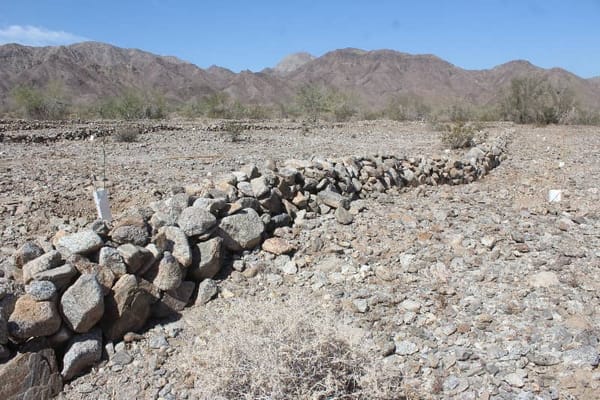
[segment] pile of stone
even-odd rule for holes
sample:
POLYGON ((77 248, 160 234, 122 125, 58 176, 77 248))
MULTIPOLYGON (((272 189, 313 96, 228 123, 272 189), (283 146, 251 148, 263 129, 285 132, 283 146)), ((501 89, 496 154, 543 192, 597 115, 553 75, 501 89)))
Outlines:
MULTIPOLYGON (((58 231, 50 243, 25 242, 15 253, 16 281, 0 285, 0 361, 9 359, 0 369, 0 381, 26 378, 10 375, 15 371, 26 371, 34 354, 45 359, 47 371, 36 375, 36 379, 57 380, 60 365, 60 379, 70 380, 101 360, 103 345, 120 340, 142 329, 149 318, 162 318, 181 311, 192 302, 205 303, 218 293, 214 280, 228 255, 250 251, 263 244, 263 250, 279 254, 294 250, 274 239, 264 242, 276 229, 320 214, 333 213, 338 223, 349 224, 353 221, 352 201, 396 187, 470 183, 483 176, 502 161, 507 137, 500 137, 493 146, 472 148, 462 160, 411 158, 389 156, 351 157, 338 160, 288 160, 280 166, 269 160, 261 172, 255 165, 248 165, 221 180, 176 190, 173 196, 153 203, 146 207, 127 211, 111 225, 99 219, 85 230, 77 232, 58 231), (32 342, 38 350, 32 353, 32 342)), ((8 398, 15 393, 0 390, 0 398, 8 398)))

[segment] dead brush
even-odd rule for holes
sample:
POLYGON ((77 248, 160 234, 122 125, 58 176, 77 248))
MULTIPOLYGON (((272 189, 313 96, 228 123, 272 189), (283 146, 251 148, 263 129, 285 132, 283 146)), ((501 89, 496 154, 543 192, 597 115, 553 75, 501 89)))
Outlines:
POLYGON ((139 133, 140 133, 138 128, 134 126, 123 126, 125 127, 120 127, 116 129, 112 136, 115 141, 121 143, 132 143, 138 141, 139 137, 139 133))
POLYGON ((356 344, 357 338, 334 322, 332 316, 321 307, 317 308, 298 298, 291 298, 285 301, 262 301, 237 299, 235 305, 226 311, 221 310, 214 316, 204 314, 203 321, 219 321, 212 327, 199 327, 199 331, 211 333, 206 336, 207 343, 196 357, 200 362, 195 385, 200 398, 223 399, 267 399, 272 400, 295 399, 396 399, 405 399, 402 389, 402 374, 392 367, 382 368, 375 352, 368 352, 356 344))
POLYGON ((453 149, 469 148, 475 145, 475 138, 478 132, 477 127, 469 123, 461 122, 449 124, 444 124, 440 126, 441 132, 441 141, 443 145, 453 149))

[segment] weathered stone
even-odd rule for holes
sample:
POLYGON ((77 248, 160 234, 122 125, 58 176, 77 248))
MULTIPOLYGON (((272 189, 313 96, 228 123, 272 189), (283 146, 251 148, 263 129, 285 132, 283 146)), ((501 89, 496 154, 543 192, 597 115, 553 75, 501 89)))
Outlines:
POLYGON ((172 256, 170 252, 166 251, 158 265, 149 271, 147 275, 146 275, 153 285, 162 290, 166 291, 176 289, 181 283, 183 279, 183 273, 182 268, 178 261, 172 256))
POLYGON ((33 299, 37 301, 45 301, 52 300, 56 296, 57 292, 56 286, 52 282, 48 281, 40 281, 34 280, 29 283, 25 288, 26 293, 32 296, 33 299))
POLYGON ((110 294, 105 297, 105 312, 101 322, 103 331, 108 340, 117 340, 123 337, 125 333, 141 329, 145 323, 150 313, 150 307, 158 298, 158 294, 155 288, 149 283, 137 278, 134 275, 128 274, 123 276, 115 283, 110 294))
POLYGON ((553 272, 549 271, 542 271, 529 277, 529 284, 534 287, 548 287, 559 284, 559 280, 557 275, 553 272))
POLYGON ((245 165, 240 168, 240 172, 244 173, 248 178, 249 179, 253 179, 259 176, 259 172, 257 166, 254 164, 249 164, 245 165))
POLYGON ((104 295, 108 294, 116 278, 111 269, 101 267, 100 265, 92 262, 80 255, 72 255, 67 261, 74 266, 81 275, 86 274, 94 274, 102 289, 104 295))
POLYGON ((251 180, 251 188, 256 198, 262 198, 270 194, 271 190, 270 186, 269 186, 267 178, 265 176, 261 176, 251 180))
POLYGON ((172 226, 162 227, 159 231, 156 237, 155 244, 163 251, 167 251, 171 253, 183 267, 189 267, 192 262, 192 254, 187 237, 184 232, 180 228, 172 226))
POLYGON ((338 193, 328 190, 324 190, 319 192, 317 196, 321 203, 333 208, 343 208, 348 209, 350 204, 349 199, 338 193))
POLYGON ((51 251, 46 253, 35 259, 30 261, 23 266, 23 279, 26 284, 33 279, 40 273, 51 269, 60 266, 63 262, 61 254, 57 251, 51 251))
POLYGON ((198 243, 194 248, 194 260, 188 272, 188 278, 197 282, 208 278, 212 278, 220 271, 222 260, 222 247, 223 239, 216 237, 207 241, 198 243))
POLYGON ((117 248, 118 253, 122 259, 126 266, 127 273, 133 274, 137 273, 140 269, 149 263, 153 261, 154 255, 147 249, 143 247, 138 246, 131 244, 124 244, 117 248))
POLYGON ((196 283, 189 281, 184 281, 178 288, 163 293, 161 299, 154 304, 153 306, 151 315, 156 318, 164 318, 176 314, 184 309, 189 302, 195 289, 196 283))
POLYGON ((109 268, 113 273, 117 279, 123 275, 127 273, 127 268, 125 263, 118 250, 114 248, 110 247, 103 247, 99 253, 99 258, 98 262, 101 267, 109 268))
POLYGON ((71 264, 67 264, 43 271, 39 272, 34 275, 34 279, 41 281, 49 281, 53 283, 59 291, 69 285, 77 275, 78 273, 75 267, 71 264))
POLYGON ((50 348, 45 348, 34 351, 28 351, 20 353, 5 363, 0 365, 0 399, 7 400, 49 400, 55 397, 62 389, 62 380, 59 373, 54 350, 50 348))
POLYGON ((341 207, 337 208, 334 214, 335 217, 337 222, 343 225, 348 225, 352 223, 354 219, 353 215, 345 208, 341 207))
POLYGON ((192 206, 187 208, 182 211, 177 221, 179 226, 188 237, 202 235, 208 233, 217 223, 215 216, 208 211, 201 208, 192 206))
POLYGON ((222 199, 202 198, 198 198, 193 202, 193 207, 197 207, 208 211, 214 215, 219 216, 226 208, 227 203, 222 199))
POLYGON ((83 255, 92 253, 100 249, 104 245, 102 238, 92 230, 84 230, 79 232, 61 237, 57 240, 56 245, 57 249, 63 253, 70 254, 83 254, 83 255))
POLYGON ((140 216, 129 216, 119 221, 115 226, 110 233, 111 240, 116 243, 121 244, 130 243, 139 246, 144 246, 150 241, 150 236, 148 226, 144 219, 140 216))
POLYGON ((156 211, 152 216, 149 221, 151 226, 154 230, 157 230, 164 226, 171 226, 175 225, 177 220, 177 216, 172 214, 161 211, 156 211))
POLYGON ((54 301, 36 301, 31 295, 25 294, 16 301, 14 309, 8 321, 8 330, 10 335, 19 340, 24 340, 33 337, 48 336, 53 334, 60 329, 61 321, 60 315, 54 301))
POLYGON ((63 359, 63 368, 61 372, 62 377, 66 381, 70 380, 88 369, 101 360, 102 351, 102 333, 100 329, 95 329, 88 333, 77 335, 72 338, 69 343, 63 359))
POLYGON ((198 287, 198 294, 195 303, 197 305, 204 305, 217 295, 218 289, 216 282, 211 279, 206 279, 200 283, 198 287))
POLYGON ((88 331, 101 319, 104 312, 104 302, 103 291, 94 274, 84 274, 79 277, 75 283, 68 288, 63 295, 60 302, 62 315, 65 322, 72 330, 79 333, 83 333, 88 331))
POLYGON ((218 235, 223 238, 224 244, 227 248, 233 251, 239 251, 252 249, 260 243, 264 229, 264 225, 258 214, 253 209, 245 209, 237 214, 226 217, 221 220, 219 224, 218 235))
POLYGON ((262 245, 262 249, 270 253, 278 255, 287 254, 295 251, 296 250, 295 246, 285 239, 276 237, 274 237, 265 240, 262 245))
POLYGON ((480 149, 481 148, 476 147, 472 147, 467 153, 464 157, 468 160, 474 159, 475 161, 479 161, 483 159, 485 156, 485 152, 480 149))
POLYGON ((22 246, 17 249, 14 255, 15 265, 20 268, 30 261, 31 261, 43 255, 44 251, 41 247, 34 242, 28 241, 23 244, 22 246))

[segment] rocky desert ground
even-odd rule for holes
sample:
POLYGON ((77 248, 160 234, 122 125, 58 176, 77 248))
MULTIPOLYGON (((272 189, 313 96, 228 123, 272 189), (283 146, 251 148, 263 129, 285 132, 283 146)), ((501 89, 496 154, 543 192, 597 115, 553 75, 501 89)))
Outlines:
MULTIPOLYGON (((175 318, 154 321, 136 335, 105 345, 102 361, 86 373, 66 383, 58 399, 181 399, 228 398, 305 398, 302 393, 325 393, 319 398, 460 399, 597 399, 600 394, 600 130, 596 127, 562 126, 535 127, 493 122, 484 126, 488 142, 504 135, 510 137, 503 162, 482 179, 470 184, 392 188, 351 202, 352 223, 342 225, 332 212, 298 219, 292 226, 275 230, 274 236, 295 250, 290 253, 258 248, 234 256, 214 279, 216 299, 196 302, 175 318), (348 381, 348 376, 356 376, 354 397, 326 395, 331 388, 348 381), (549 189, 563 190, 561 202, 548 202, 549 189), (312 387, 297 386, 290 374, 304 375, 312 387)), ((4 285, 20 273, 13 264, 15 250, 28 239, 48 245, 57 231, 75 232, 97 219, 92 198, 93 185, 102 185, 104 147, 106 158, 106 176, 113 214, 151 203, 253 164, 262 169, 264 163, 387 154, 415 157, 459 156, 467 150, 447 152, 430 124, 371 121, 321 125, 305 132, 300 124, 287 121, 254 122, 237 137, 218 129, 220 121, 146 123, 136 143, 117 143, 110 134, 118 125, 105 122, 31 125, 4 121, 0 126, 0 262, 4 285)))

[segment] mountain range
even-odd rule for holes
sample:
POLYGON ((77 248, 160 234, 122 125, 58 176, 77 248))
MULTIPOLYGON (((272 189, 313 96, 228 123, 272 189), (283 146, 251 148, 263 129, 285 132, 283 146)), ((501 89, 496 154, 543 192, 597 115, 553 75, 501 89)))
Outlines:
POLYGON ((585 79, 561 68, 544 69, 522 60, 513 61, 485 70, 469 70, 463 69, 433 55, 414 55, 391 50, 367 51, 349 48, 331 51, 317 58, 305 52, 286 56, 278 65, 259 72, 244 71, 237 73, 218 66, 203 69, 175 57, 157 55, 137 49, 125 49, 98 42, 85 42, 66 46, 42 47, 29 47, 16 44, 0 45, 0 106, 8 105, 11 89, 24 84, 42 87, 49 81, 61 81, 74 102, 89 104, 106 97, 118 95, 128 88, 157 92, 173 103, 183 103, 223 91, 240 102, 270 105, 284 103, 292 100, 299 87, 308 84, 323 85, 356 96, 364 107, 375 109, 385 106, 392 98, 400 96, 415 96, 425 103, 435 106, 458 104, 485 105, 498 101, 513 78, 534 75, 546 78, 557 88, 567 88, 573 91, 579 104, 587 108, 600 108, 600 77, 585 79))

